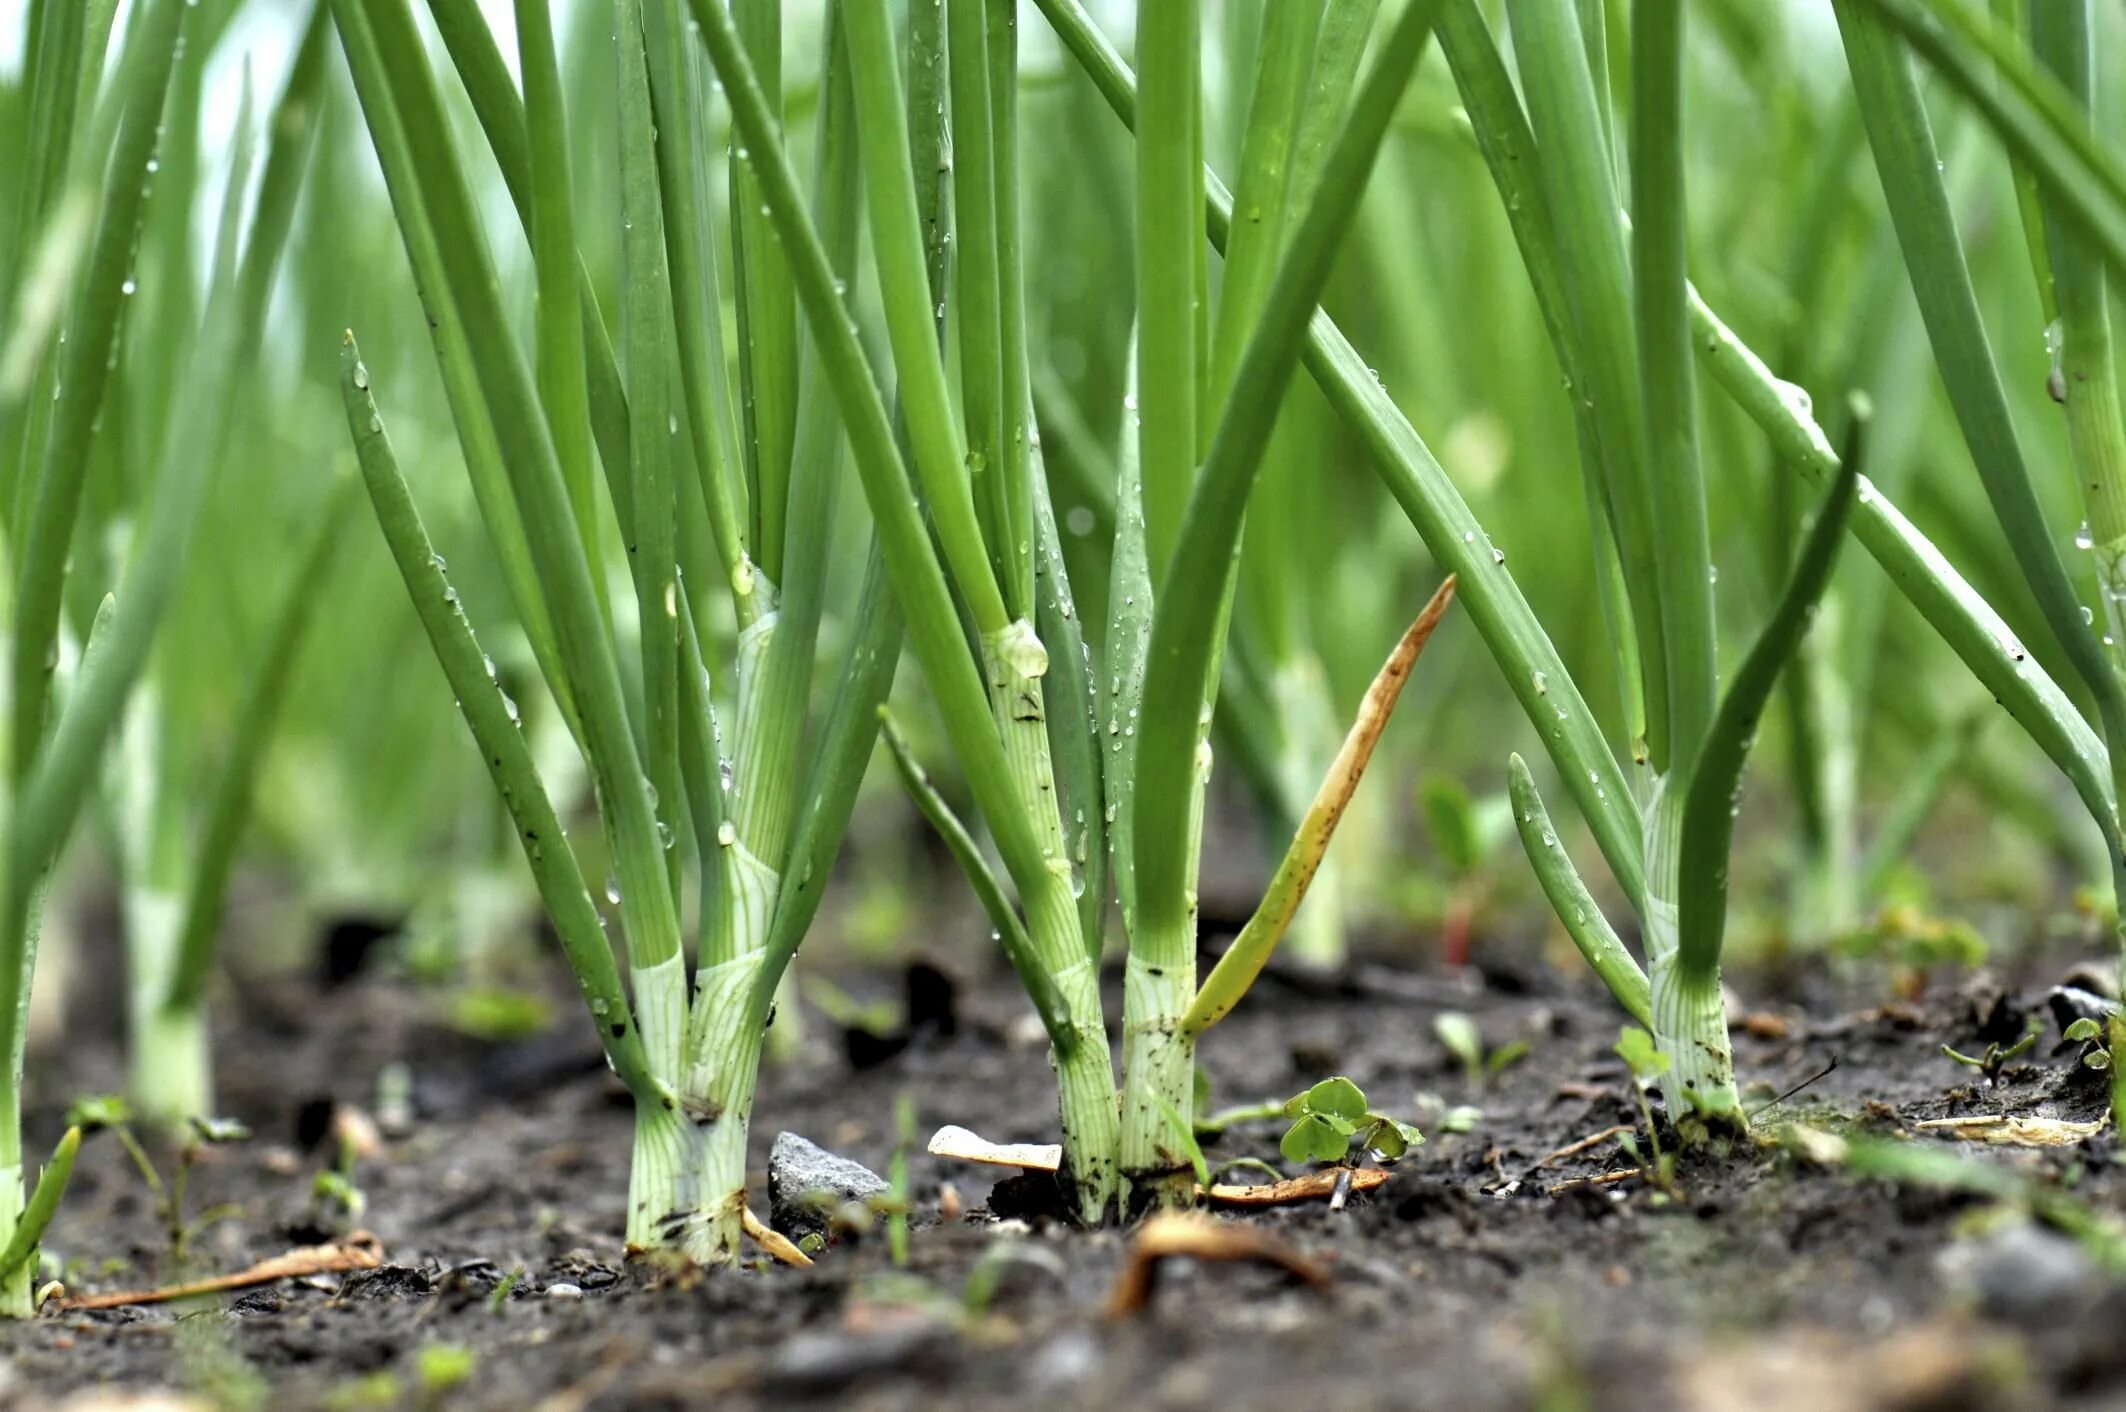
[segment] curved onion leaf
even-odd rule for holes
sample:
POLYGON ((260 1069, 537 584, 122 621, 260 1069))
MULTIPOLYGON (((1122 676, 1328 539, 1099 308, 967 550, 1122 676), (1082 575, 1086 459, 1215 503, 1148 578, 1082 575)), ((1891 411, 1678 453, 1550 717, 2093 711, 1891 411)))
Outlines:
POLYGON ((1702 978, 1716 973, 1724 928, 1735 797, 1760 718, 1782 669, 1799 648, 1842 546, 1858 484, 1857 457, 1849 457, 1824 497, 1777 606, 1730 683, 1690 772, 1681 826, 1678 893, 1679 963, 1686 978, 1702 978))

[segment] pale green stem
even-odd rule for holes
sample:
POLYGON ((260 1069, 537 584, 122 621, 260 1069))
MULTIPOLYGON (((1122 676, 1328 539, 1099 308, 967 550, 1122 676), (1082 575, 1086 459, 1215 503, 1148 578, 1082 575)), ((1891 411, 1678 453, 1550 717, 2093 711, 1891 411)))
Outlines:
POLYGON ((1022 619, 982 639, 984 679, 1011 776, 1046 863, 1046 875, 1020 897, 1035 955, 1055 980, 1077 1041, 1068 1057, 1051 1053, 1059 1084, 1066 1178, 1074 1185, 1080 1217, 1090 1225, 1102 1221, 1116 1191, 1117 1114, 1115 1088, 1093 964, 1086 950, 1077 904, 1075 875, 1067 853, 1048 740, 1042 679, 1048 668, 1047 654, 1030 624, 1022 619))
POLYGON ((1840 596, 1826 593, 1802 650, 1814 660, 1809 674, 1810 706, 1818 728, 1819 777, 1825 833, 1803 877, 1803 896, 1799 899, 1800 941, 1808 947, 1819 947, 1857 924, 1865 900, 1858 895, 1860 849, 1857 832, 1859 772, 1857 734, 1860 728, 1854 693, 1837 665, 1846 657, 1847 621, 1840 596))
MULTIPOLYGON (((22 1097, 32 978, 41 937, 41 925, 49 874, 40 873, 30 885, 29 904, 13 923, 21 928, 21 975, 6 1075, 0 1085, 0 1248, 13 1240, 27 1202, 22 1149, 22 1097)), ((33 1260, 0 1282, 0 1318, 27 1318, 35 1314, 33 1260)))
POLYGON ((1145 1205, 1172 1207, 1193 1205, 1194 1191, 1190 1159, 1178 1146, 1170 1107, 1183 1124, 1192 1122, 1195 1043, 1182 1024, 1196 994, 1197 889, 1205 792, 1212 768, 1212 751, 1204 735, 1210 714, 1207 708, 1199 735, 1187 819, 1189 840, 1184 912, 1170 934, 1139 918, 1140 929, 1132 933, 1125 979, 1124 1032, 1124 1085, 1119 1150, 1126 1208, 1145 1205))
MULTIPOLYGON (((795 810, 797 773, 794 765, 804 732, 803 713, 789 709, 788 681, 778 682, 771 676, 783 617, 778 609, 764 614, 738 635, 734 737, 737 755, 727 807, 729 839, 720 838, 722 861, 719 876, 726 900, 709 925, 724 929, 710 955, 717 961, 742 956, 765 944, 767 924, 781 886, 780 871, 766 860, 784 856, 795 810)), ((777 1060, 792 1059, 802 1048, 803 1032, 793 973, 786 972, 781 981, 768 1043, 777 1060)))
POLYGON ((213 1111, 210 1050, 203 1006, 166 1006, 179 950, 178 941, 184 918, 184 899, 180 894, 148 885, 127 889, 125 911, 130 968, 129 1003, 131 1012, 130 1097, 137 1115, 158 1130, 177 1133, 190 1118, 210 1116, 213 1111))
MULTIPOLYGON (((0 1156, 0 1247, 13 1240, 27 1200, 21 1156, 19 1102, 17 1096, 9 1093, 0 1103, 0 1156)), ((0 1319, 27 1319, 34 1314, 35 1259, 30 1259, 0 1281, 0 1319)))
MULTIPOLYGON (((657 1079, 670 1085, 681 1072, 687 1037, 687 999, 684 960, 676 952, 653 964, 631 966, 635 1017, 644 1048, 647 1066, 657 1079)), ((602 1027, 609 1019, 593 1004, 594 1021, 602 1027)))
POLYGON ((1742 1121, 1718 970, 1694 981, 1679 963, 1678 897, 1679 835, 1686 792, 1666 777, 1656 780, 1647 815, 1647 901, 1644 939, 1651 990, 1652 1033, 1658 1047, 1671 1061, 1661 1079, 1672 1122, 1695 1116, 1739 1125, 1742 1121))
POLYGON ((625 1239, 630 1250, 663 1249, 682 1244, 695 1223, 700 1201, 696 1154, 699 1146, 694 1127, 677 1107, 638 1100, 633 1140, 625 1239))
POLYGON ((687 1231, 687 1253, 702 1264, 729 1264, 737 1259, 742 1237, 742 1217, 746 1204, 746 1163, 749 1122, 764 1038, 757 1025, 747 1025, 750 999, 764 961, 763 944, 772 910, 774 894, 743 890, 733 899, 746 949, 740 956, 703 969, 697 974, 692 1057, 685 1088, 686 1104, 700 1126, 700 1220, 687 1231))
POLYGON ((1066 947, 1077 948, 1072 958, 1049 971, 1076 1040, 1067 1055, 1050 1048, 1050 1062, 1057 1079, 1064 1155, 1063 1177, 1075 1194, 1079 1218, 1087 1225, 1100 1224, 1115 1201, 1119 1179, 1117 1159, 1119 1118, 1113 1068, 1100 1002, 1097 967, 1084 950, 1077 909, 1068 887, 1058 884, 1049 886, 1027 904, 1028 933, 1038 956, 1064 956, 1066 947))
MULTIPOLYGON (((1299 802, 1312 798, 1333 755, 1322 755, 1322 743, 1336 741, 1339 730, 1318 657, 1304 649, 1278 667, 1272 682, 1272 697, 1284 726, 1279 768, 1286 797, 1299 802)), ((1347 816, 1338 847, 1324 854, 1290 927, 1283 949, 1293 961, 1326 972, 1342 966, 1348 958, 1342 860, 1353 842, 1347 816)))

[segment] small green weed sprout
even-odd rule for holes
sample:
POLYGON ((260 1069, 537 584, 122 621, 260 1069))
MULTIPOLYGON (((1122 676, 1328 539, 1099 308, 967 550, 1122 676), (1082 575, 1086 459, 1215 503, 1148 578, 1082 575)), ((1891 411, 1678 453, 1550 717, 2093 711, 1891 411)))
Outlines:
POLYGON ((1624 1026, 1614 1050, 1625 1063, 1630 1075, 1632 1092, 1639 1109, 1652 1153, 1651 1163, 1642 1155, 1635 1134, 1624 1134, 1618 1142, 1626 1156, 1638 1165, 1644 1178, 1661 1194, 1673 1194, 1675 1155, 1662 1149, 1658 1126, 1646 1095, 1647 1086, 1659 1082, 1669 1070, 1671 1057, 1659 1049, 1649 1032, 1637 1026, 1624 1026))
POLYGON ((1479 1029, 1474 1020, 1464 1013, 1449 1011, 1436 1016, 1434 1023, 1435 1035, 1452 1056, 1462 1064, 1470 1087, 1479 1090, 1513 1064, 1527 1057, 1531 1050, 1529 1042, 1523 1039, 1515 1039, 1487 1052, 1479 1029))
POLYGON ((66 1116, 70 1129, 88 1133, 107 1128, 124 1148, 151 1193, 158 1219, 163 1225, 173 1266, 183 1267, 193 1239, 208 1226, 241 1213, 234 1204, 217 1204, 188 1219, 186 1205, 190 1175, 202 1148, 248 1141, 252 1132, 242 1124, 230 1119, 194 1118, 189 1124, 189 1133, 177 1148, 174 1171, 165 1179, 136 1132, 136 1118, 130 1102, 120 1095, 94 1095, 77 1100, 66 1116))
POLYGON ((2103 1021, 2087 1016, 2075 1020, 2064 1029, 2063 1037, 2066 1042, 2083 1046, 2078 1055, 2079 1063, 2092 1070, 2109 1073, 2112 1081, 2114 1121, 2120 1110, 2120 1093, 2126 1082, 2121 1076, 2122 1065, 2126 1065, 2126 1055, 2121 1052, 2122 1041, 2126 1041, 2126 1018, 2113 1013, 2103 1021))
POLYGON ((1511 798, 1503 793, 1478 798, 1451 774, 1433 774, 1420 787, 1418 800, 1434 850, 1452 880, 1442 923, 1441 958, 1449 965, 1467 965, 1473 943, 1473 930, 1489 889, 1486 865, 1514 832, 1511 798))
POLYGON ((446 1405, 449 1396, 469 1382, 477 1368, 478 1356, 473 1349, 458 1344, 436 1343, 421 1347, 414 1357, 414 1375, 420 1401, 423 1406, 438 1407, 446 1405))
POLYGON ((333 1165, 316 1173, 312 1182, 310 1209, 313 1223, 329 1229, 345 1229, 360 1219, 367 1206, 366 1196, 355 1182, 357 1145, 352 1134, 341 1134, 333 1165))
MULTIPOLYGON (((1978 1070, 1989 1083, 1997 1082, 2001 1073, 2008 1064, 2028 1053, 2034 1048, 2043 1028, 2042 1021, 2035 1014, 2026 1021, 2025 1029, 2019 1038, 2006 1045, 1996 1042, 1990 1042, 1981 1053, 1975 1056, 1963 1053, 1946 1044, 1940 1046, 1942 1055, 1960 1064, 1978 1070)), ((2090 1038, 2095 1036, 2094 1021, 2080 1021, 2076 1024, 2091 1024, 2090 1038)))
POLYGON ((1279 1143, 1281 1153, 1288 1161, 1349 1165, 1354 1151, 1384 1163, 1394 1162, 1425 1141, 1419 1129, 1390 1116, 1372 1111, 1362 1090, 1347 1077, 1337 1076, 1321 1081, 1286 1102, 1283 1112, 1294 1121, 1279 1143))

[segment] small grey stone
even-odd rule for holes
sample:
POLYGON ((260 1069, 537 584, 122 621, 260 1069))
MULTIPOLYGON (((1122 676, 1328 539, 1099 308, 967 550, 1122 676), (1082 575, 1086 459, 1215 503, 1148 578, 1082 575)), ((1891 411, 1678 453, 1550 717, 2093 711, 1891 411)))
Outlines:
POLYGON ((824 1398, 859 1386, 872 1391, 888 1379, 933 1374, 948 1361, 950 1334, 941 1326, 927 1319, 866 1334, 803 1330, 784 1340, 772 1356, 765 1372, 763 1391, 770 1398, 824 1398))
POLYGON ((1027 1379, 1031 1388, 1041 1391, 1055 1391, 1080 1383, 1098 1367, 1098 1347, 1091 1336, 1082 1331, 1072 1330, 1059 1334, 1033 1353, 1027 1369, 1027 1379))
POLYGON ((2058 1028, 2063 1032, 2076 1021, 2086 1018, 2102 1023, 2108 1015, 2118 1012, 2120 1005, 2116 1002, 2089 990, 2070 985, 2054 987, 2047 995, 2047 1002, 2058 1028))
POLYGON ((809 1234, 826 1234, 833 1211, 849 1202, 863 1202, 890 1190, 885 1179, 861 1164, 827 1151, 801 1136, 787 1131, 777 1134, 767 1167, 771 1226, 794 1240, 809 1234))
POLYGON ((2072 1316, 2079 1307, 2102 1291, 2106 1280, 2087 1251, 2077 1241, 2049 1229, 2026 1223, 2010 1226, 1969 1244, 1951 1248, 1942 1258, 1945 1275, 1972 1298, 1984 1314, 2028 1327, 2040 1327, 2072 1316))
POLYGON ((549 1285, 545 1291, 546 1298, 565 1301, 580 1300, 583 1296, 583 1290, 575 1284, 563 1282, 549 1285))
POLYGON ((2081 989, 2105 998, 2117 998, 2120 992, 2118 967, 2108 961, 2089 959, 2076 964, 2060 977, 2062 985, 2081 989))
POLYGON ((982 1258, 981 1268, 990 1283, 989 1300, 992 1306, 1012 1306, 1026 1301, 1052 1297, 1066 1285, 1069 1268, 1063 1256, 1048 1246, 1032 1242, 1020 1236, 1007 1236, 994 1242, 982 1258))

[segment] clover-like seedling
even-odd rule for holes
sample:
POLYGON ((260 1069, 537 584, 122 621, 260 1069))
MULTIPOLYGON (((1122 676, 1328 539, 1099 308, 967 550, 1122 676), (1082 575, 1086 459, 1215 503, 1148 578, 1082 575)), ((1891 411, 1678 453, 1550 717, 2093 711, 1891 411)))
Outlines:
POLYGON ((2111 1067, 2112 1057, 2108 1049, 2102 1042, 2103 1028, 2095 1018, 2083 1017, 2072 1022, 2063 1032, 2064 1039, 2071 1043, 2081 1043, 2086 1046, 2079 1056, 2082 1063, 2092 1069, 2105 1070, 2111 1067))
POLYGON ((1532 1051, 1526 1040, 1513 1040, 1487 1053, 1478 1027, 1468 1014, 1450 1011, 1437 1016, 1434 1023, 1435 1034, 1441 1043, 1462 1065, 1471 1088, 1480 1088, 1506 1068, 1524 1058, 1532 1051))
POLYGON ((1280 1151, 1288 1161, 1346 1164, 1354 1148, 1385 1164, 1396 1160, 1425 1140, 1416 1127, 1369 1110, 1363 1091, 1347 1077, 1327 1078, 1287 1101, 1282 1112, 1294 1121, 1280 1142, 1280 1151))

